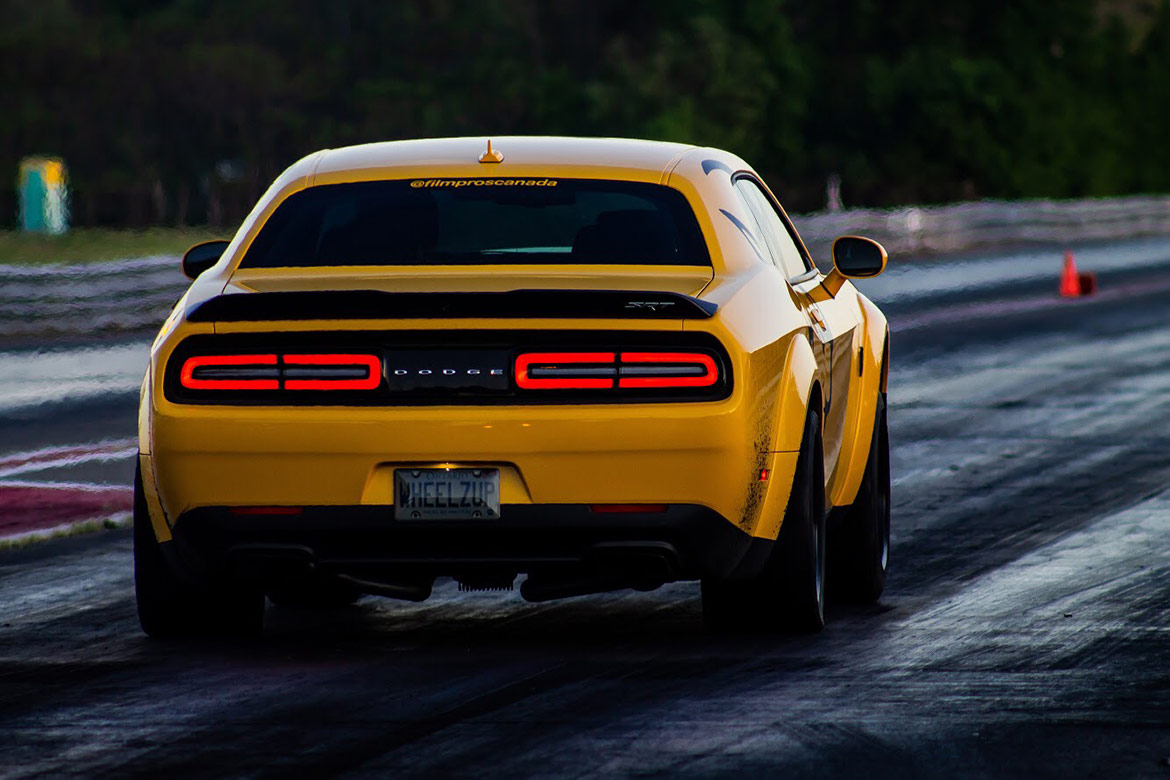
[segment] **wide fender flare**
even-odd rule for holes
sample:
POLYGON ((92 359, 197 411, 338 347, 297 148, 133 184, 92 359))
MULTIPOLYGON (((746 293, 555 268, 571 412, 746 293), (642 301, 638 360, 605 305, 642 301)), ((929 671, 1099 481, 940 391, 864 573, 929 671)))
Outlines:
MULTIPOLYGON (((889 328, 887 319, 877 306, 864 296, 858 293, 857 297, 863 318, 863 356, 864 364, 860 371, 862 381, 859 385, 865 394, 863 397, 876 407, 877 394, 887 392, 889 361, 889 328)), ((862 416, 862 432, 867 442, 872 436, 873 412, 868 417, 862 416)))
POLYGON ((798 452, 801 446, 805 420, 807 416, 810 401, 817 379, 817 363, 810 342, 801 334, 791 339, 786 357, 781 388, 777 429, 773 452, 798 452))
POLYGON ((151 392, 151 380, 152 370, 148 368, 140 390, 139 412, 138 416, 139 470, 146 507, 156 539, 160 542, 167 542, 172 538, 171 531, 161 501, 154 472, 152 453, 152 440, 150 427, 153 400, 151 392))
POLYGON ((854 503, 863 478, 872 443, 878 396, 886 391, 888 370, 889 334, 887 319, 876 306, 863 295, 858 294, 857 298, 862 316, 859 375, 855 379, 856 394, 850 403, 857 409, 852 428, 852 435, 847 447, 849 455, 848 462, 840 464, 838 476, 831 486, 829 500, 833 506, 845 506, 854 503))
POLYGON ((753 535, 772 540, 777 538, 791 493, 810 403, 820 403, 816 399, 817 365, 810 343, 802 330, 798 331, 789 340, 778 391, 779 410, 776 416, 776 429, 773 436, 773 444, 767 460, 769 476, 766 498, 758 515, 753 535))

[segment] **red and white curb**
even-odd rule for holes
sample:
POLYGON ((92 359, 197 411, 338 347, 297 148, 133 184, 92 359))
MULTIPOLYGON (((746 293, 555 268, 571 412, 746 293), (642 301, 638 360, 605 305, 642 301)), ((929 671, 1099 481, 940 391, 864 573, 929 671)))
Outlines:
POLYGON ((128 522, 132 508, 132 484, 118 485, 84 482, 49 481, 34 479, 19 479, 22 475, 49 469, 66 468, 88 462, 118 460, 135 457, 138 443, 132 438, 77 445, 63 446, 0 456, 0 542, 7 544, 69 532, 84 524, 99 521, 108 521, 119 525, 128 522))

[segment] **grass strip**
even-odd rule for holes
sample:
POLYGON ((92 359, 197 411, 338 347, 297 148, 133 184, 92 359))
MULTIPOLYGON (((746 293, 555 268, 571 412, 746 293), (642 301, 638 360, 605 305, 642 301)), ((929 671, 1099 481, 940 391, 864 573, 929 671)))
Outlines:
POLYGON ((161 255, 180 256, 193 244, 217 238, 230 238, 233 232, 229 229, 215 230, 191 227, 177 228, 154 227, 141 230, 126 230, 99 228, 78 228, 59 236, 55 236, 17 231, 0 231, 0 263, 35 265, 44 264, 93 262, 161 255))
POLYGON ((129 513, 124 512, 104 518, 85 521, 44 529, 17 534, 6 538, 0 538, 0 550, 20 549, 39 542, 77 536, 102 531, 119 529, 127 526, 131 518, 129 513))

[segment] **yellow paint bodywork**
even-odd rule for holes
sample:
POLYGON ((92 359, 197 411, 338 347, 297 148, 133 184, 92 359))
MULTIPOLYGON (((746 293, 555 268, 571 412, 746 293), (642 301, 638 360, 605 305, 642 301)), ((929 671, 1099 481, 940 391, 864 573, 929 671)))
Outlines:
MULTIPOLYGON (((485 166, 477 161, 485 146, 482 139, 399 142, 320 152, 295 164, 274 183, 242 225, 218 264, 194 281, 153 344, 148 381, 143 387, 140 438, 144 484, 157 538, 169 538, 168 523, 200 506, 391 504, 394 467, 493 465, 501 469, 502 503, 681 503, 707 506, 752 536, 775 539, 788 501, 808 405, 835 376, 817 351, 807 301, 769 262, 764 264, 724 212, 746 216, 725 172, 704 172, 703 160, 715 160, 732 171, 751 171, 741 159, 720 150, 638 141, 498 138, 493 142, 505 161, 485 166), (730 357, 734 389, 724 401, 581 405, 372 407, 183 405, 164 398, 163 369, 178 343, 194 333, 399 330, 477 330, 703 331, 720 340, 730 357), (470 178, 482 176, 607 179, 660 183, 683 192, 694 210, 713 260, 710 268, 638 266, 542 266, 238 269, 238 264, 264 221, 287 196, 312 185, 381 179, 470 178), (443 319, 190 323, 185 313, 214 295, 275 291, 366 289, 398 291, 489 291, 568 288, 680 292, 718 304, 716 316, 703 320, 443 319)), ((835 391, 848 404, 843 424, 825 424, 826 466, 828 496, 838 506, 854 500, 868 453, 885 339, 885 322, 878 310, 846 283, 837 298, 857 314, 848 383, 835 391)))

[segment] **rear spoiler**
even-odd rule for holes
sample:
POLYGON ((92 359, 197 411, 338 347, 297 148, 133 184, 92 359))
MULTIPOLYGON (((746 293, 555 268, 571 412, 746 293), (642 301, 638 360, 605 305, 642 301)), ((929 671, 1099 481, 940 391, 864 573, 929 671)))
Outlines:
POLYGON ((517 290, 502 292, 394 293, 370 290, 347 291, 242 293, 219 295, 196 306, 187 316, 190 322, 237 322, 311 320, 417 319, 486 318, 707 319, 715 315, 718 305, 679 293, 596 290, 517 290))

